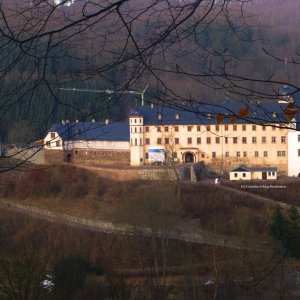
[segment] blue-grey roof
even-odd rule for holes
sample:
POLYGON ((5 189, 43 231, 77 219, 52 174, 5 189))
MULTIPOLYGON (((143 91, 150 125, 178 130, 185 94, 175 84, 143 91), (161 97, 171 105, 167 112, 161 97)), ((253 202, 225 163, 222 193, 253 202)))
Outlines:
POLYGON ((81 122, 77 123, 69 123, 65 124, 59 123, 52 125, 49 131, 52 132, 57 132, 63 140, 77 140, 100 141, 129 141, 129 127, 128 122, 115 122, 108 124, 103 123, 105 122, 81 122))
POLYGON ((229 171, 230 172, 246 171, 247 172, 261 172, 259 171, 266 172, 277 172, 277 168, 275 167, 248 167, 245 165, 240 165, 236 166, 229 171))
POLYGON ((247 165, 240 165, 236 166, 229 171, 230 172, 238 171, 242 171, 251 172, 251 168, 246 166, 247 165))
POLYGON ((148 105, 142 106, 138 108, 140 113, 144 116, 144 124, 154 125, 161 124, 215 124, 217 123, 216 119, 222 115, 223 120, 219 123, 238 123, 252 123, 256 124, 275 123, 286 123, 286 119, 284 117, 284 110, 287 105, 286 103, 278 103, 277 101, 271 102, 258 102, 254 103, 238 102, 230 100, 209 104, 196 104, 174 105, 170 106, 164 105, 155 105, 152 107, 148 105), (243 108, 247 108, 248 113, 242 117, 237 117, 234 121, 232 120, 233 116, 238 116, 243 108))

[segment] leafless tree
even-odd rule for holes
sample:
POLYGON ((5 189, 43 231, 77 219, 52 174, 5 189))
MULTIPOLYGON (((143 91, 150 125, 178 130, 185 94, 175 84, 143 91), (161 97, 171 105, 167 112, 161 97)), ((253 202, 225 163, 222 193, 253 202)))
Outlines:
MULTIPOLYGON (((127 90, 141 90, 149 83, 149 88, 145 96, 147 101, 155 99, 162 104, 201 114, 208 113, 195 108, 195 103, 210 102, 211 110, 219 105, 207 99, 209 89, 213 89, 217 96, 229 94, 231 98, 244 103, 244 107, 237 112, 228 111, 233 122, 235 117, 246 118, 251 122, 268 121, 249 118, 251 114, 250 102, 266 99, 273 99, 279 96, 279 88, 287 82, 274 74, 272 70, 260 76, 239 72, 237 65, 252 63, 229 48, 213 46, 206 32, 212 25, 217 24, 221 44, 230 39, 247 47, 256 41, 247 30, 253 22, 251 14, 245 12, 244 8, 248 5, 252 5, 252 1, 202 0, 151 0, 147 1, 127 0, 112 1, 106 0, 92 1, 88 0, 80 1, 67 0, 25 1, 3 1, 0 8, 0 44, 2 63, 0 70, 0 121, 4 121, 16 111, 17 119, 26 112, 26 120, 34 120, 37 114, 44 116, 43 121, 39 123, 40 132, 45 132, 62 107, 66 116, 72 112, 78 112, 83 117, 88 118, 96 114, 104 115, 111 111, 114 105, 122 105, 121 99, 127 90), (82 111, 82 104, 68 100, 59 87, 80 87, 92 89, 109 89, 117 92, 108 100, 108 95, 103 94, 90 110, 82 111)), ((281 111, 288 121, 298 112, 298 108, 291 104, 288 111, 281 111)), ((264 48, 265 55, 277 61, 282 60, 264 48)), ((221 123, 225 115, 215 114, 216 121, 221 123)), ((293 57, 286 64, 300 64, 293 57)), ((291 84, 293 94, 299 90, 295 84, 291 84)), ((21 152, 29 147, 29 143, 24 143, 21 152)))

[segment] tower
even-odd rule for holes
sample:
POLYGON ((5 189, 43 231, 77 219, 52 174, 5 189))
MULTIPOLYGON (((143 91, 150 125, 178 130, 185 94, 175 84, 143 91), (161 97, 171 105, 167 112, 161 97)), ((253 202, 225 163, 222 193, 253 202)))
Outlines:
POLYGON ((144 136, 143 117, 142 113, 136 108, 134 108, 130 113, 129 117, 130 137, 130 163, 132 166, 136 166, 143 165, 144 163, 144 136))

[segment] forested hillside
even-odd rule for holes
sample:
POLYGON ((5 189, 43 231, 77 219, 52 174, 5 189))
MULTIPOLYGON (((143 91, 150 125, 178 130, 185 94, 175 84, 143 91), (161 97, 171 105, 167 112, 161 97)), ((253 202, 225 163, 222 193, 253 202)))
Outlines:
MULTIPOLYGON (((32 39, 29 33, 40 34, 36 29, 42 17, 31 19, 34 14, 39 15, 41 10, 50 8, 38 7, 32 10, 30 19, 24 9, 21 18, 11 15, 7 19, 1 18, 1 23, 8 22, 22 39, 7 39, 8 32, 4 29, 0 34, 1 61, 0 122, 0 134, 7 143, 26 143, 42 137, 52 123, 67 119, 71 121, 111 118, 118 119, 138 100, 132 95, 65 91, 58 88, 73 88, 109 90, 125 89, 141 91, 149 84, 145 98, 149 101, 157 96, 163 97, 166 88, 170 99, 193 99, 209 102, 225 98, 228 91, 225 79, 216 79, 222 72, 253 79, 283 81, 284 57, 288 57, 289 81, 297 86, 300 76, 300 68, 292 62, 300 51, 299 32, 299 17, 300 7, 297 0, 257 0, 242 6, 229 5, 230 23, 226 17, 226 12, 219 14, 215 10, 202 22, 192 27, 187 26, 180 32, 173 31, 159 44, 149 50, 148 56, 133 57, 135 45, 127 40, 126 28, 120 27, 120 22, 115 14, 107 14, 86 28, 76 27, 67 28, 58 38, 52 33, 49 39, 42 35, 37 39, 32 39), (148 68, 140 65, 146 59, 148 68)), ((148 47, 155 32, 158 37, 168 15, 163 15, 167 5, 163 0, 137 19, 136 15, 143 9, 143 4, 137 1, 128 1, 124 9, 125 23, 133 26, 129 29, 143 51, 148 47), (131 23, 128 19, 135 17, 137 21, 131 23)), ((53 12, 53 23, 47 23, 48 29, 67 27, 70 22, 76 20, 77 13, 83 11, 87 16, 95 11, 98 6, 77 1, 73 5, 60 7, 53 12)), ((275 89, 272 85, 264 87, 263 84, 248 80, 244 84, 247 89, 269 91, 275 89)), ((8 2, 2 8, 4 12, 22 6, 21 2, 8 2)), ((244 95, 234 94, 231 88, 228 96, 238 99, 244 95)))

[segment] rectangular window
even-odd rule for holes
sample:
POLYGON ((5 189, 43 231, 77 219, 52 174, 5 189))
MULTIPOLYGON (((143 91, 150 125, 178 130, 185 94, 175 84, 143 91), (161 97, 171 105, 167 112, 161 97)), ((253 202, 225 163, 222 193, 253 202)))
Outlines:
POLYGON ((175 132, 178 132, 179 131, 178 128, 179 130, 178 126, 175 126, 174 128, 175 132))
POLYGON ((252 130, 255 131, 256 131, 256 125, 252 125, 252 130))
POLYGON ((234 173, 234 177, 238 177, 238 174, 236 173, 234 173))
POLYGON ((206 141, 207 139, 207 144, 211 144, 211 139, 212 138, 208 137, 207 137, 206 141))
POLYGON ((262 127, 263 132, 264 131, 266 131, 266 126, 264 124, 262 127))
POLYGON ((298 142, 300 142, 300 135, 298 135, 298 142))
POLYGON ((285 136, 281 136, 281 143, 286 143, 286 137, 285 136))
POLYGON ((247 144, 247 138, 246 137, 242 137, 242 142, 243 144, 247 144))
POLYGON ((228 137, 225 137, 225 144, 228 144, 228 137))
POLYGON ((145 159, 148 159, 149 157, 149 155, 146 151, 145 155, 145 159))
POLYGON ((207 131, 210 131, 210 125, 207 125, 206 127, 207 131))
POLYGON ((236 152, 236 156, 239 157, 240 157, 240 152, 238 152, 240 151, 236 152))
POLYGON ((229 152, 225 152, 225 157, 229 157, 229 152))
POLYGON ((145 128, 145 132, 149 132, 149 127, 147 125, 145 128))
POLYGON ((219 125, 216 125, 216 131, 219 131, 219 125))
POLYGON ((245 131, 246 131, 246 125, 242 125, 242 130, 245 131))
POLYGON ((47 147, 51 147, 50 142, 51 141, 47 141, 46 144, 47 147))
POLYGON ((169 131, 169 129, 166 125, 166 127, 164 127, 164 131, 167 132, 169 131))
POLYGON ((150 139, 148 138, 145 139, 145 144, 148 145, 150 144, 150 139))
POLYGON ((165 144, 169 144, 169 138, 165 138, 165 144))
POLYGON ((201 126, 199 125, 197 125, 197 131, 199 132, 201 130, 201 126))
POLYGON ((176 145, 179 144, 179 138, 175 138, 175 143, 176 145))
POLYGON ((268 157, 268 152, 266 151, 264 151, 263 154, 264 157, 268 157))
POLYGON ((212 152, 212 158, 216 158, 216 152, 212 152))
POLYGON ((262 137, 262 143, 266 143, 266 137, 262 137))
POLYGON ((192 144, 192 138, 188 137, 190 138, 187 138, 187 142, 188 144, 192 144))
POLYGON ((192 131, 192 126, 187 126, 187 129, 189 132, 192 131))
POLYGON ((257 138, 256 137, 252 137, 252 144, 256 144, 257 142, 257 138))
POLYGON ((276 137, 272 137, 271 141, 273 142, 271 143, 276 143, 276 137))
POLYGON ((159 125, 157 128, 157 132, 161 132, 161 127, 159 125))
POLYGON ((220 142, 220 138, 218 137, 216 137, 216 144, 219 144, 220 142))
POLYGON ((197 137, 197 144, 201 144, 201 137, 197 137))
POLYGON ((243 157, 247 157, 247 152, 245 150, 243 153, 243 157))
POLYGON ((55 138, 55 134, 56 133, 52 132, 50 134, 51 139, 54 139, 55 138))
POLYGON ((60 145, 60 141, 56 141, 56 147, 59 147, 60 145))
POLYGON ((236 131, 237 129, 237 125, 233 125, 233 131, 236 131))
POLYGON ((161 143, 161 138, 157 138, 157 144, 160 145, 161 143))
POLYGON ((242 173, 244 178, 246 177, 246 173, 242 173))
POLYGON ((228 131, 228 125, 225 125, 224 129, 226 130, 224 131, 228 131))
POLYGON ((255 151, 254 155, 255 157, 259 157, 259 152, 257 151, 255 151))
POLYGON ((238 139, 236 138, 238 137, 234 137, 233 139, 233 143, 236 144, 237 144, 238 139))
POLYGON ((285 151, 277 151, 277 156, 280 157, 285 157, 286 154, 285 151))
POLYGON ((298 157, 300 157, 300 149, 298 149, 298 157))

